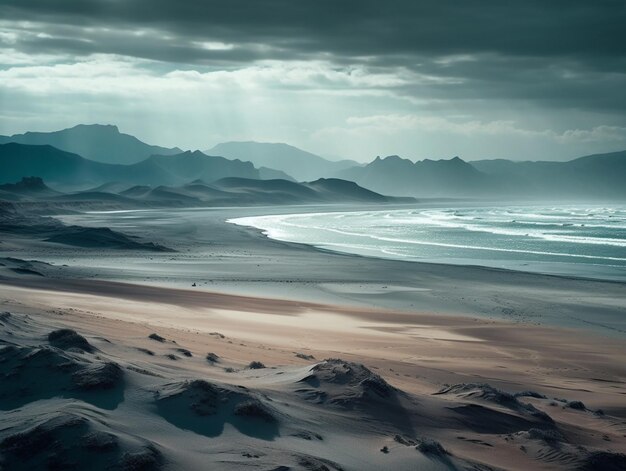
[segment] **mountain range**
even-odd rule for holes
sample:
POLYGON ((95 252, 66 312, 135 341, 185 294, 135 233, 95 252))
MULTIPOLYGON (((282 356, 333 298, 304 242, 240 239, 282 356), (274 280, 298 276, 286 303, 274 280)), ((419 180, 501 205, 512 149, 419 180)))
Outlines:
POLYGON ((256 167, 267 167, 281 170, 299 181, 309 181, 334 175, 342 170, 361 165, 351 160, 331 161, 317 155, 283 143, 262 143, 249 141, 247 142, 228 142, 219 144, 204 152, 209 155, 219 155, 227 158, 251 161, 256 167))
POLYGON ((381 194, 426 198, 430 197, 536 199, 626 198, 626 151, 586 156, 566 162, 536 161, 515 162, 502 159, 467 162, 458 157, 450 159, 413 161, 396 156, 378 157, 366 165, 350 161, 331 161, 289 145, 249 142, 235 142, 220 144, 205 152, 168 149, 143 143, 132 136, 122 133, 114 126, 80 125, 73 128, 51 133, 27 133, 1 139, 10 143, 0 144, 0 183, 12 183, 26 176, 42 177, 57 190, 82 189, 117 183, 126 187, 130 185, 180 187, 194 180, 200 180, 211 183, 224 178, 242 178, 250 180, 313 181, 323 177, 356 182, 360 186, 381 194), (81 149, 81 153, 67 151, 58 147, 81 149), (35 145, 10 141, 13 140, 39 143, 35 145), (115 160, 134 163, 115 164, 115 160))
POLYGON ((185 206, 243 206, 300 204, 361 203, 375 204, 380 203, 406 203, 416 201, 411 198, 397 198, 385 196, 363 188, 354 183, 337 179, 321 179, 307 183, 299 183, 281 179, 263 180, 250 178, 230 177, 219 179, 209 184, 201 180, 196 180, 180 186, 167 186, 131 185, 119 183, 102 185, 85 191, 67 192, 59 192, 52 189, 39 177, 26 177, 16 183, 0 185, 0 200, 16 202, 35 201, 44 201, 48 204, 58 207, 74 207, 78 205, 96 208, 176 207, 185 206))
POLYGON ((377 157, 374 161, 362 167, 354 167, 338 172, 337 177, 354 181, 361 185, 376 191, 386 191, 396 195, 407 195, 425 197, 448 197, 481 196, 486 194, 492 189, 493 183, 489 177, 458 157, 448 160, 424 160, 416 163, 395 155, 384 158, 377 157))
POLYGON ((600 198, 626 198, 626 151, 598 154, 581 157, 567 162, 539 161, 514 162, 502 159, 475 161, 470 164, 491 178, 508 183, 507 187, 500 189, 515 194, 522 194, 535 195, 547 198, 567 196, 573 197, 588 196, 600 198))
POLYGON ((188 151, 168 156, 154 155, 138 163, 126 165, 101 163, 86 159, 76 154, 63 151, 48 145, 28 145, 9 143, 0 146, 0 183, 14 182, 25 176, 36 176, 41 177, 53 185, 63 188, 81 188, 111 182, 127 182, 135 184, 160 185, 178 185, 200 178, 209 181, 232 176, 257 179, 261 177, 261 173, 249 162, 242 162, 238 160, 230 160, 220 157, 207 156, 198 151, 192 152, 188 151))
POLYGON ((123 164, 132 164, 137 163, 153 155, 173 155, 183 152, 178 148, 168 148, 146 144, 133 136, 119 132, 118 126, 110 125, 87 125, 81 124, 74 127, 54 132, 29 132, 8 136, 0 136, 0 145, 10 142, 31 145, 50 145, 64 151, 77 154, 88 159, 104 163, 123 164))
POLYGON ((364 187, 388 194, 421 197, 450 197, 536 199, 565 198, 577 199, 582 198, 626 198, 626 151, 592 155, 565 162, 537 161, 515 162, 501 159, 466 162, 458 157, 447 160, 425 160, 414 162, 394 155, 384 158, 377 157, 374 161, 362 167, 354 167, 338 172, 337 177, 353 181, 364 187))

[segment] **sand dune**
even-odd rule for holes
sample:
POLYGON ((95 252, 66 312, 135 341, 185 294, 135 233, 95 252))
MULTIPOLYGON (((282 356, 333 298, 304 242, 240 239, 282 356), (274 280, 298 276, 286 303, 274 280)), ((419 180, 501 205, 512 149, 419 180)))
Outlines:
POLYGON ((4 203, 0 208, 0 233, 8 237, 18 237, 24 239, 37 240, 76 247, 95 249, 111 249, 133 251, 171 252, 173 250, 153 242, 143 241, 136 237, 129 236, 106 227, 84 227, 76 225, 66 225, 53 218, 42 216, 35 212, 28 212, 20 210, 10 203, 4 203))
MULTIPOLYGON (((65 291, 56 293, 0 286, 6 312, 0 319, 0 364, 2 375, 13 379, 0 387, 3 423, 7 424, 0 433, 0 453, 7 467, 19 462, 27 469, 99 462, 94 470, 113 466, 122 469, 339 469, 601 469, 621 469, 626 461, 620 408, 612 408, 604 384, 588 379, 580 389, 568 387, 569 377, 556 374, 536 392, 526 387, 533 382, 521 367, 516 374, 520 383, 509 382, 505 389, 486 382, 443 384, 444 380, 483 377, 480 359, 467 359, 463 375, 421 358, 435 344, 430 340, 411 340, 405 345, 398 335, 396 347, 382 356, 372 342, 387 341, 387 334, 370 334, 337 343, 341 351, 327 351, 311 330, 306 359, 295 355, 289 342, 258 340, 242 332, 242 338, 221 333, 236 331, 241 322, 237 316, 219 321, 195 304, 175 309, 196 311, 197 322, 187 322, 185 328, 166 327, 151 317, 163 298, 130 302, 144 316, 132 323, 103 310, 102 296, 65 291), (576 391, 593 389, 594 404, 582 408, 569 405, 590 395, 576 391), (40 443, 35 452, 26 453, 26 443, 40 443), (249 368, 251 362, 262 362, 266 368, 249 368), (405 351, 404 359, 397 359, 394 350, 405 351), (610 406, 598 412, 595 402, 610 406)), ((462 358, 492 348, 482 342, 442 341, 438 342, 462 358)), ((508 370, 519 368, 505 353, 519 347, 508 340, 494 347, 501 349, 500 362, 508 370)), ((296 316, 303 306, 278 300, 276 305, 296 316)), ((286 340, 298 327, 281 326, 281 334, 286 340)), ((356 310, 340 314, 358 323, 361 318, 356 310)), ((598 353, 612 348, 590 341, 598 353)), ((263 308, 270 300, 249 298, 263 308)), ((563 352, 552 359, 556 364, 565 360, 563 352)), ((116 308, 125 311, 124 300, 116 308)), ((494 327, 505 331, 506 323, 494 327)), ((254 324, 253 312, 247 322, 254 324)))

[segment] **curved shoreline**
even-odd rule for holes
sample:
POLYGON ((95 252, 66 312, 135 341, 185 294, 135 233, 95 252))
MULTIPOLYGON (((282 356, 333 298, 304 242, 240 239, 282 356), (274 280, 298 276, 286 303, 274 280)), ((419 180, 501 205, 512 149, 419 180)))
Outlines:
MULTIPOLYGON (((507 260, 502 263, 485 263, 473 263, 480 260, 474 258, 458 259, 458 262, 448 259, 439 260, 435 258, 421 258, 408 255, 385 256, 385 251, 375 246, 368 248, 359 249, 349 244, 340 244, 331 242, 323 243, 316 243, 294 240, 294 238, 276 236, 271 229, 257 222, 267 218, 280 217, 294 217, 312 215, 329 215, 337 213, 356 213, 361 211, 340 211, 324 212, 306 212, 271 214, 227 218, 224 222, 241 227, 251 228, 257 231, 265 238, 273 241, 303 245, 322 251, 339 254, 350 255, 375 259, 434 265, 480 268, 495 270, 499 270, 575 279, 626 283, 626 271, 620 265, 602 264, 587 264, 581 263, 573 264, 562 262, 544 261, 507 260), (576 273, 569 268, 575 268, 581 273, 576 273), (604 269, 596 270, 592 267, 601 267, 604 269)), ((461 249, 493 251, 498 252, 512 252, 533 255, 533 251, 503 249, 496 247, 468 247, 454 246, 461 249)), ((546 254, 555 257, 568 257, 597 258, 593 256, 546 252, 546 254)), ((412 243, 423 245, 443 245, 436 243, 429 243, 416 241, 412 243)), ((362 237, 373 237, 366 234, 361 234, 362 237)))
POLYGON ((264 233, 264 229, 249 225, 238 225, 225 220, 225 223, 237 225, 240 228, 254 234, 263 240, 288 247, 296 247, 309 250, 323 254, 338 256, 351 257, 396 263, 406 263, 428 267, 439 267, 452 270, 459 268, 486 272, 503 273, 520 276, 557 278, 557 279, 587 282, 607 283, 621 285, 626 285, 626 280, 603 278, 586 277, 567 274, 559 274, 520 270, 513 268, 494 267, 485 265, 461 264, 446 263, 442 262, 418 260, 404 260, 397 258, 378 257, 374 255, 365 255, 357 253, 339 251, 316 245, 303 242, 298 242, 273 238, 264 233))
MULTIPOLYGON (((313 246, 267 238, 259 229, 224 222, 234 217, 266 214, 270 211, 289 213, 296 211, 319 211, 319 207, 296 208, 292 207, 264 208, 224 208, 201 212, 157 211, 147 216, 143 215, 128 227, 128 219, 112 215, 72 216, 72 223, 90 226, 105 226, 125 231, 130 235, 159 242, 175 249, 175 253, 146 255, 138 253, 66 248, 30 243, 25 246, 29 258, 55 263, 56 268, 67 263, 71 267, 60 269, 53 277, 91 278, 157 286, 188 288, 194 283, 201 289, 245 296, 279 298, 296 301, 349 306, 369 306, 376 309, 502 320, 525 325, 544 324, 593 331, 606 335, 623 337, 626 330, 624 282, 558 275, 549 275, 498 268, 385 259, 339 252, 313 246)), ((23 239, 16 239, 15 244, 27 244, 23 239)))

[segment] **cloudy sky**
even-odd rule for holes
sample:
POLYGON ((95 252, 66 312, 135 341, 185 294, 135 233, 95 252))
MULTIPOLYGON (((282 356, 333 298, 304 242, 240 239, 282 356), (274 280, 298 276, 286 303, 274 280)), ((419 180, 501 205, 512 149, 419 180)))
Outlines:
POLYGON ((626 2, 622 0, 463 0, 262 0, 0 0, 0 135, 32 130, 51 131, 81 123, 109 123, 150 143, 203 150, 225 140, 286 142, 320 154, 368 161, 377 155, 397 154, 411 159, 460 157, 465 158, 566 159, 589 153, 626 149, 626 2))

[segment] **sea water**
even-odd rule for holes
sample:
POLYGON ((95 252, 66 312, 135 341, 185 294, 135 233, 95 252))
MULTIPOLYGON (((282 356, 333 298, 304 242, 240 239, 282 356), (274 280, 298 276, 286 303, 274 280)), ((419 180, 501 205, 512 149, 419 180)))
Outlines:
POLYGON ((483 207, 413 208, 269 215, 230 219, 231 223, 259 228, 271 239, 308 244, 318 247, 348 253, 401 260, 453 264, 474 265, 573 276, 626 280, 626 206, 612 204, 559 206, 547 205, 483 207))

